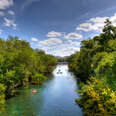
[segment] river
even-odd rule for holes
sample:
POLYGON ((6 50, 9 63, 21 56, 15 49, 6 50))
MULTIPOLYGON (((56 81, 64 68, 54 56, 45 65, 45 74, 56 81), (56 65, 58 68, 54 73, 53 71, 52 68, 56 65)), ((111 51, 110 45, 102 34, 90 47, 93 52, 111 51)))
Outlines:
POLYGON ((82 116, 82 112, 80 108, 75 102, 74 99, 79 95, 74 91, 79 88, 78 87, 75 79, 71 73, 69 72, 68 71, 68 66, 66 65, 58 65, 54 71, 53 70, 53 75, 50 80, 49 80, 42 85, 43 86, 36 85, 32 85, 26 88, 26 86, 24 89, 24 87, 17 90, 17 91, 19 94, 18 95, 7 100, 6 103, 2 109, 0 109, 4 112, 0 115, 3 116, 82 116), (37 93, 35 94, 32 93, 33 88, 37 90, 37 93), (59 70, 60 69, 62 73, 61 74, 57 74, 57 73, 59 70))

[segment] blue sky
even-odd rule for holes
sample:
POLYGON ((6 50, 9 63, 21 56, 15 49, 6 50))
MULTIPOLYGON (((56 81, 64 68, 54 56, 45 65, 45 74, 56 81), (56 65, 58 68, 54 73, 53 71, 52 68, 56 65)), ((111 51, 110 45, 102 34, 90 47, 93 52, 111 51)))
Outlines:
POLYGON ((46 53, 51 54, 58 56, 66 56, 71 54, 80 49, 80 42, 93 36, 100 33, 104 25, 104 22, 106 18, 110 19, 115 26, 116 24, 116 0, 0 0, 0 37, 7 39, 9 35, 17 36, 21 39, 26 40, 30 43, 31 47, 45 50, 46 53))

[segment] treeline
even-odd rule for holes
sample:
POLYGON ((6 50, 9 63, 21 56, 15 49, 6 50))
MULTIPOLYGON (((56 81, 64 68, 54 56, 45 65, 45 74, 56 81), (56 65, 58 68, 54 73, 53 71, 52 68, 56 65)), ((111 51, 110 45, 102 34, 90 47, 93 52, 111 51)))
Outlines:
POLYGON ((105 27, 104 25, 103 32, 99 35, 94 37, 87 40, 83 40, 81 43, 81 47, 80 52, 78 52, 72 55, 68 58, 70 70, 74 72, 74 73, 78 78, 79 83, 80 87, 80 90, 76 90, 80 93, 80 98, 76 98, 75 102, 76 101, 83 109, 84 113, 85 116, 109 116, 116 115, 116 27, 112 25, 112 23, 107 19, 105 22, 105 27))
POLYGON ((57 63, 57 59, 54 57, 50 55, 45 54, 44 51, 36 49, 37 50, 32 49, 27 41, 23 40, 19 40, 18 37, 12 37, 10 36, 8 40, 0 39, 0 104, 2 104, 5 102, 5 98, 7 98, 13 95, 14 95, 14 89, 28 84, 41 84, 48 78, 47 75, 52 72, 55 67, 57 63))
POLYGON ((58 62, 67 62, 68 56, 64 57, 60 57, 56 58, 58 59, 58 62))

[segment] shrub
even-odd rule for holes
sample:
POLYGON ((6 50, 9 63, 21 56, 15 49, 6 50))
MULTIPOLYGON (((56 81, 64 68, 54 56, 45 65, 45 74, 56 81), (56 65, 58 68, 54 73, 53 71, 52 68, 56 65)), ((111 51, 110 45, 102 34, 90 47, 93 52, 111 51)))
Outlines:
POLYGON ((46 79, 47 81, 47 77, 42 74, 38 74, 40 73, 36 74, 35 74, 32 79, 32 83, 37 84, 35 83, 42 84, 46 79))
POLYGON ((115 114, 116 116, 116 92, 111 90, 108 86, 102 78, 102 80, 98 79, 97 80, 94 76, 94 78, 91 78, 91 80, 87 82, 86 86, 85 84, 82 85, 81 90, 78 90, 79 93, 80 91, 80 98, 76 98, 75 101, 83 108, 84 114, 86 116, 100 116, 102 115, 107 116, 111 116, 115 114))

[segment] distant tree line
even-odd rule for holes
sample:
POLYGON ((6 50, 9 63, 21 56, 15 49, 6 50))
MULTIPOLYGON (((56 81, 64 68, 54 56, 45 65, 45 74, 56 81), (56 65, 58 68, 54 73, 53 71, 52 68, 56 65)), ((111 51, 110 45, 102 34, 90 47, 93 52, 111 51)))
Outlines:
POLYGON ((66 57, 57 57, 59 63, 60 62, 67 62, 68 56, 64 56, 66 57))
POLYGON ((80 52, 78 52, 72 55, 68 58, 69 66, 70 70, 74 72, 74 73, 78 78, 79 83, 80 87, 80 90, 76 90, 80 93, 80 98, 77 98, 76 101, 83 109, 84 113, 84 116, 109 116, 116 115, 116 27, 112 25, 112 23, 107 19, 105 22, 105 27, 104 25, 103 32, 99 35, 94 37, 87 40, 83 40, 81 43, 81 47, 80 52))

